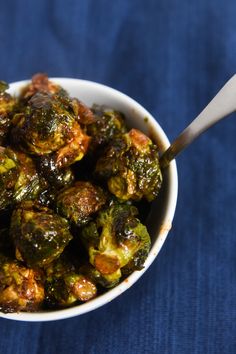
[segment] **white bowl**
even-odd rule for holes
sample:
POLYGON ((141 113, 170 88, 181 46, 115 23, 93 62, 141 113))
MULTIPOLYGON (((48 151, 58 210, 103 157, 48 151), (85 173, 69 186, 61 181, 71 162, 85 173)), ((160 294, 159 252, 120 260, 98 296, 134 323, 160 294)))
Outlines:
MULTIPOLYGON (((165 172, 163 185, 160 193, 157 199, 152 204, 150 213, 147 219, 146 225, 150 233, 152 240, 152 247, 142 270, 134 272, 118 285, 104 294, 86 303, 69 308, 60 310, 43 312, 29 313, 24 312, 8 314, 0 313, 0 317, 13 320, 26 321, 48 321, 68 318, 83 314, 93 310, 106 304, 120 295, 134 284, 150 266, 158 254, 164 242, 171 227, 176 205, 177 197, 178 182, 176 164, 173 160, 165 172)), ((135 101, 126 95, 109 87, 94 82, 68 78, 52 78, 51 80, 59 84, 68 91, 71 96, 77 97, 89 106, 95 103, 100 104, 104 104, 124 113, 127 118, 128 126, 139 129, 151 137, 163 152, 170 144, 168 139, 161 127, 148 111, 135 101)), ((18 95, 20 89, 26 85, 29 81, 21 81, 10 84, 9 92, 14 95, 18 95)))

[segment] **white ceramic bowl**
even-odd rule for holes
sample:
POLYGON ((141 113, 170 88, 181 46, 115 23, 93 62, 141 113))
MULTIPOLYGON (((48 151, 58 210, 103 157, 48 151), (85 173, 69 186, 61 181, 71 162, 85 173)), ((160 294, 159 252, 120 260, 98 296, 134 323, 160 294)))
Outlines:
MULTIPOLYGON (((164 181, 161 192, 156 200, 152 204, 151 210, 146 223, 152 239, 152 247, 143 269, 140 271, 136 271, 114 288, 92 300, 84 304, 65 309, 53 311, 30 313, 21 312, 21 313, 6 314, 0 313, 0 317, 14 320, 25 321, 48 321, 68 318, 86 313, 106 304, 120 295, 134 284, 148 268, 157 256, 164 242, 171 227, 176 205, 178 184, 177 171, 175 161, 172 161, 165 174, 164 181)), ((95 103, 100 104, 104 104, 124 113, 127 118, 128 125, 139 129, 151 137, 163 152, 169 145, 169 141, 161 127, 148 111, 135 101, 126 95, 109 87, 93 82, 82 80, 66 78, 51 78, 51 80, 59 84, 68 91, 71 96, 77 97, 89 106, 95 103)), ((28 81, 21 81, 11 84, 9 92, 14 95, 18 94, 20 89, 27 84, 28 81)))

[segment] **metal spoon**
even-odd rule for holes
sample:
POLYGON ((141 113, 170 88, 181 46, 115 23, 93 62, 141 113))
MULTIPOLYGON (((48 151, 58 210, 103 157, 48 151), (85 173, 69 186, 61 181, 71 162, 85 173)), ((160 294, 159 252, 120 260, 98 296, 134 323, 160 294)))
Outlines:
POLYGON ((174 141, 170 146, 162 155, 160 158, 160 165, 162 169, 166 168, 169 164, 172 159, 173 159, 198 137, 201 134, 213 125, 228 115, 236 110, 236 73, 223 87, 204 109, 192 122, 191 124, 186 127, 174 141))

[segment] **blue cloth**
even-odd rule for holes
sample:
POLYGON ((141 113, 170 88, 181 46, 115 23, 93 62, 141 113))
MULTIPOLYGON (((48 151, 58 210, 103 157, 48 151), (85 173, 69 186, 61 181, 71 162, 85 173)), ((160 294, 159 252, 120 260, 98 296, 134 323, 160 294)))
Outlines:
MULTIPOLYGON (((48 323, 22 323, 0 319, 0 353, 9 354, 103 353, 152 354, 226 354, 236 353, 236 193, 235 183, 236 165, 236 125, 235 116, 215 126, 178 157, 179 189, 177 209, 172 230, 158 257, 142 278, 128 291, 105 307, 76 318, 48 323)), ((127 93, 147 108, 157 119, 171 140, 197 115, 223 84, 236 70, 236 2, 232 0, 191 0, 187 1, 171 0, 123 0, 117 1, 67 0, 17 1, 1 1, 0 12, 0 57, 1 79, 10 82, 28 78, 35 72, 43 71, 52 76, 76 77, 101 82, 127 93)))

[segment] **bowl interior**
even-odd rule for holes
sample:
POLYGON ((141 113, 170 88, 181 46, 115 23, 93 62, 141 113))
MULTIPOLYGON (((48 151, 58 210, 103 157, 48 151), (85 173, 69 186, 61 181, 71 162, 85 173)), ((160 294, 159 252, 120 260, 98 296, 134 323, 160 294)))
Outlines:
MULTIPOLYGON (((126 279, 114 288, 86 303, 66 309, 48 312, 26 313, 25 312, 9 314, 4 314, 0 313, 0 317, 22 321, 47 321, 67 318, 79 315, 95 309, 109 302, 118 296, 126 290, 141 277, 154 260, 159 252, 164 242, 171 227, 176 205, 178 184, 176 164, 173 160, 165 172, 163 185, 160 193, 157 199, 152 203, 150 211, 146 221, 146 225, 151 236, 152 240, 152 247, 149 255, 145 263, 143 270, 134 272, 126 279)), ((65 78, 52 78, 53 81, 59 84, 68 91, 71 96, 78 98, 89 106, 95 104, 104 104, 125 114, 129 126, 139 129, 152 138, 156 143, 162 152, 169 146, 169 141, 161 127, 151 115, 144 108, 131 98, 118 91, 103 85, 89 81, 65 78)), ((17 95, 19 91, 28 81, 22 81, 11 84, 9 91, 12 95, 17 95)))

